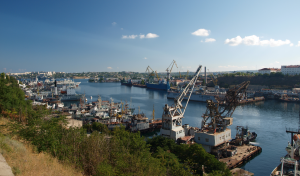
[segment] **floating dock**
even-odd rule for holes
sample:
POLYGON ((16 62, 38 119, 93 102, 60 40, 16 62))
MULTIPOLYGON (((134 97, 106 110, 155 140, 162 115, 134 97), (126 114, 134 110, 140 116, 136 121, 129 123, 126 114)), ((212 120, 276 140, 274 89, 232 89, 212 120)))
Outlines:
POLYGON ((253 158, 257 155, 262 151, 262 148, 258 146, 250 145, 245 145, 241 146, 237 146, 237 153, 233 156, 226 158, 219 159, 219 161, 226 163, 226 164, 229 169, 233 169, 247 162, 253 158))

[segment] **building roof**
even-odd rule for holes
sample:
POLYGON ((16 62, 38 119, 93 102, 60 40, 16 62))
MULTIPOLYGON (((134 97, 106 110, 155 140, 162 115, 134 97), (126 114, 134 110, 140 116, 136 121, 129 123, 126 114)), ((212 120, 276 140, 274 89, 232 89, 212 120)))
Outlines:
POLYGON ((276 68, 263 68, 258 71, 265 71, 269 70, 280 71, 282 69, 276 68))
POLYGON ((289 65, 287 66, 281 66, 284 68, 300 68, 300 65, 289 65))

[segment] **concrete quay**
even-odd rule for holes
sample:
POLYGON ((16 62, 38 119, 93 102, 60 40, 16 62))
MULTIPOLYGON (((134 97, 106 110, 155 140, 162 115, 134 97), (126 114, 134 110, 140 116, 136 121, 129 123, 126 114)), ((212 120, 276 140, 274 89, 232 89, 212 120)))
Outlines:
POLYGON ((14 176, 13 172, 12 172, 11 168, 7 163, 5 159, 1 154, 0 152, 0 176, 14 176))

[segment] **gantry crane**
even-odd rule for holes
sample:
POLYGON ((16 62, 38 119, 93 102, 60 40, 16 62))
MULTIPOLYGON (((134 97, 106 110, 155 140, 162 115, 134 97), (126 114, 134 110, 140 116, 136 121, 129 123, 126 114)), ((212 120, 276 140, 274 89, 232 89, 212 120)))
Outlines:
POLYGON ((215 87, 216 86, 218 85, 218 82, 217 78, 214 78, 216 77, 212 74, 210 74, 210 76, 215 87))
POLYGON ((147 67, 145 72, 148 73, 149 78, 149 82, 152 82, 153 82, 153 79, 155 75, 153 69, 149 66, 147 67), (151 80, 152 80, 152 81, 151 81, 151 80))
POLYGON ((187 81, 188 78, 189 70, 187 70, 186 79, 187 81))
POLYGON ((155 72, 156 76, 159 81, 159 77, 156 70, 155 72))
POLYGON ((232 124, 232 119, 231 117, 242 96, 244 95, 246 90, 250 83, 249 81, 246 81, 228 90, 225 96, 225 99, 216 103, 211 100, 207 100, 206 103, 207 103, 207 107, 206 112, 202 115, 203 118, 201 128, 203 129, 207 129, 215 131, 213 132, 220 131, 224 131, 231 122, 232 124), (223 103, 220 107, 219 103, 223 103))
POLYGON ((182 119, 189 101, 190 97, 192 93, 199 74, 201 70, 202 66, 200 65, 195 73, 195 74, 191 80, 179 96, 174 99, 174 105, 170 106, 166 103, 163 109, 162 122, 162 127, 160 131, 161 135, 164 136, 168 137, 175 140, 186 135, 185 134, 184 130, 182 126, 182 119), (182 101, 184 98, 189 93, 187 101, 184 107, 182 104, 182 101))
POLYGON ((174 59, 166 70, 167 72, 167 77, 169 81, 170 79, 170 75, 172 71, 174 65, 178 68, 177 64, 175 60, 174 59))

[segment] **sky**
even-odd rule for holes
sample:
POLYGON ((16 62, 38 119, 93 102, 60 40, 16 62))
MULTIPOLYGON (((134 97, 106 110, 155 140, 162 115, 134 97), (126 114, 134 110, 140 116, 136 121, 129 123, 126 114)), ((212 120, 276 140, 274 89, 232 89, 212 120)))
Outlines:
POLYGON ((127 71, 144 72, 148 66, 159 72, 164 72, 174 59, 178 67, 174 66, 172 72, 196 71, 198 65, 206 66, 209 71, 257 70, 265 67, 272 68, 279 68, 283 65, 300 65, 300 1, 296 0, 281 1, 277 0, 251 1, 225 1, 191 0, 187 1, 167 0, 114 0, 110 1, 100 0, 59 0, 31 1, 16 0, 12 1, 0 1, 0 72, 20 72, 43 71, 70 72, 110 72, 127 71))

